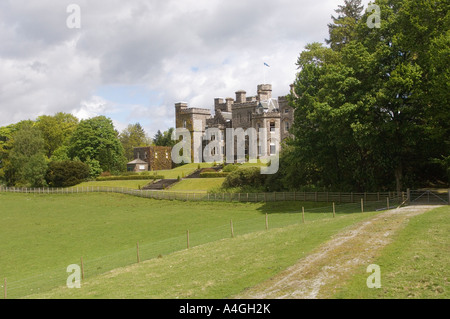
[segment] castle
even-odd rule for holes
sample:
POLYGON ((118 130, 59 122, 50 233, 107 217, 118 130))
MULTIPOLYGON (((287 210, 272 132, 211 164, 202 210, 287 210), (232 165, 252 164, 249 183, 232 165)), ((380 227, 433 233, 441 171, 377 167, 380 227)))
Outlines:
MULTIPOLYGON (((282 141, 291 135, 289 131, 292 126, 294 118, 294 109, 288 103, 286 96, 281 96, 276 99, 272 97, 272 84, 258 84, 256 95, 247 97, 245 91, 241 90, 235 92, 235 99, 230 97, 226 98, 214 98, 214 115, 212 115, 210 109, 189 107, 187 103, 181 102, 175 104, 175 116, 176 128, 186 128, 191 134, 198 133, 203 134, 207 128, 215 128, 220 130, 224 137, 226 128, 231 128, 235 129, 240 128, 244 129, 253 128, 259 132, 262 129, 267 129, 267 136, 279 135, 273 140, 282 141)), ((276 154, 275 144, 268 138, 265 150, 268 154, 262 154, 258 146, 258 156, 276 154)), ((223 142, 221 152, 225 155, 225 147, 223 142)), ((248 156, 248 145, 246 145, 245 152, 248 156)))

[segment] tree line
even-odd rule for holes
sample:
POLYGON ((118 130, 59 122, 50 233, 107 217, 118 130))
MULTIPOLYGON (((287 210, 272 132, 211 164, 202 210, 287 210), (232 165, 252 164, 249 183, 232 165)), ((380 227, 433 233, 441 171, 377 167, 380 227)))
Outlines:
POLYGON ((294 85, 294 92, 289 95, 290 104, 295 108, 295 122, 291 130, 293 138, 287 141, 281 155, 279 173, 269 178, 272 189, 297 189, 306 186, 332 190, 349 191, 353 190, 376 191, 386 189, 395 189, 399 191, 407 187, 447 186, 450 178, 450 74, 449 70, 450 52, 450 21, 448 1, 408 0, 378 0, 374 3, 379 6, 380 27, 369 28, 367 21, 374 12, 364 12, 360 0, 347 0, 338 8, 329 25, 329 38, 323 43, 309 43, 300 54, 297 61, 298 71, 294 85))
POLYGON ((131 124, 120 133, 115 129, 112 120, 104 116, 99 116, 84 120, 80 120, 71 114, 61 112, 54 115, 41 115, 35 121, 27 120, 6 126, 0 128, 0 181, 9 186, 28 187, 40 187, 45 186, 62 187, 74 185, 88 178, 94 179, 104 172, 119 174, 126 171, 126 163, 134 159, 133 148, 142 146, 153 145, 167 146, 168 141, 159 137, 169 134, 158 132, 153 139, 147 137, 145 131, 139 123, 131 124))

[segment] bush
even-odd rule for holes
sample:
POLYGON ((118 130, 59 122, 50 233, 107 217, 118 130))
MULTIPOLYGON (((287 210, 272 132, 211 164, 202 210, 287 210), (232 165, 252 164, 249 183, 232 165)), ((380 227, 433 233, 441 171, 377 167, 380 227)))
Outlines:
POLYGON ((203 172, 199 174, 200 178, 212 178, 227 177, 229 173, 225 172, 203 172))
POLYGON ((225 172, 231 172, 235 171, 239 169, 239 165, 231 164, 227 164, 223 169, 222 171, 225 172))
POLYGON ((66 187, 73 186, 82 182, 88 178, 90 174, 90 168, 87 164, 77 161, 55 161, 49 163, 45 179, 50 187, 66 187))
POLYGON ((256 167, 248 167, 246 168, 241 168, 232 172, 227 175, 223 185, 226 188, 241 187, 245 186, 260 187, 264 185, 265 180, 266 176, 260 173, 260 168, 256 167))
POLYGON ((123 175, 119 176, 111 176, 99 177, 95 180, 98 181, 103 181, 122 180, 141 180, 160 179, 164 179, 164 176, 158 175, 123 175))

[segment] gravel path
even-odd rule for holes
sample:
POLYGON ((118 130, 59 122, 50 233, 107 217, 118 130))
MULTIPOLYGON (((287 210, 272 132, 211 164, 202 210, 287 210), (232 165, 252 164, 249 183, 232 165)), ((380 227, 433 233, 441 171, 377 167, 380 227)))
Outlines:
POLYGON ((343 282, 350 277, 353 271, 359 267, 371 265, 374 259, 381 249, 391 242, 393 234, 405 226, 411 217, 424 213, 438 206, 407 206, 378 214, 368 220, 359 223, 340 233, 294 265, 269 280, 243 292, 236 298, 276 299, 281 298, 304 299, 326 298, 332 296, 335 289, 339 287, 340 282, 343 282))

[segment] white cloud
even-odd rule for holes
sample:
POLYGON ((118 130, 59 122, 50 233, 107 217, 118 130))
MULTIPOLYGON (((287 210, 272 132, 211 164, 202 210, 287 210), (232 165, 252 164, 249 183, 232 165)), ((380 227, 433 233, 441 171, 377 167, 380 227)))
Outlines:
POLYGON ((256 85, 263 82, 266 70, 266 81, 273 84, 274 96, 286 94, 295 77, 297 57, 306 44, 313 41, 323 41, 327 34, 327 24, 339 2, 332 0, 317 1, 309 0, 284 0, 276 1, 262 0, 234 1, 204 0, 130 1, 108 0, 42 0, 38 2, 18 0, 0 3, 0 122, 0 126, 45 114, 71 112, 81 118, 102 114, 112 117, 119 127, 125 127, 128 121, 146 123, 145 129, 150 135, 174 125, 174 102, 185 101, 196 107, 212 107, 214 97, 233 97, 236 90, 243 89, 250 95, 256 94, 256 85), (95 92, 99 86, 119 85, 147 87, 156 98, 149 98, 147 102, 127 103, 110 100, 108 96, 100 96, 95 92), (68 29, 66 25, 67 7, 71 2, 81 6, 81 29, 68 29), (270 64, 270 70, 264 69, 263 62, 270 64))

